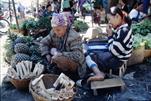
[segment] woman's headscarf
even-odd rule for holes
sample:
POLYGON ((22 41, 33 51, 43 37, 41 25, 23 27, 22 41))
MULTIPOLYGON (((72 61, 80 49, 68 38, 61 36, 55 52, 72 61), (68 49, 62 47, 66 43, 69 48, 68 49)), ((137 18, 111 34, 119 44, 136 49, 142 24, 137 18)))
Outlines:
POLYGON ((51 20, 51 25, 52 27, 61 26, 67 26, 68 25, 68 21, 66 16, 64 14, 60 13, 54 13, 51 20))

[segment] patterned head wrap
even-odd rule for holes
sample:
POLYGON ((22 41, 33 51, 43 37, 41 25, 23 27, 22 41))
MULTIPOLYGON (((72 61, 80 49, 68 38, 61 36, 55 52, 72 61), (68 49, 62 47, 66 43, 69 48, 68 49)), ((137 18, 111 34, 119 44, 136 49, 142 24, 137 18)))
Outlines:
POLYGON ((68 23, 67 18, 64 14, 58 13, 54 13, 52 17, 51 24, 52 27, 61 26, 67 26, 68 23))

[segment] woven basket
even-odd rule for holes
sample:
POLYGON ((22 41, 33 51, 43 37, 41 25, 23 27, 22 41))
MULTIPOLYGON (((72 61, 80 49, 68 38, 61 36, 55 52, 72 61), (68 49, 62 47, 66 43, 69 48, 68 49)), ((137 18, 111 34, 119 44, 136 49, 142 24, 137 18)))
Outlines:
POLYGON ((145 51, 144 46, 141 46, 140 48, 133 50, 132 54, 128 61, 127 65, 129 66, 137 64, 142 63, 144 59, 144 49, 145 51))
POLYGON ((22 79, 24 80, 16 79, 12 79, 11 82, 17 89, 22 90, 28 90, 30 81, 30 79, 22 79))
POLYGON ((144 57, 146 58, 151 57, 151 49, 145 49, 144 52, 144 57))
MULTIPOLYGON (((55 82, 58 77, 57 75, 51 74, 45 74, 42 79, 43 79, 44 84, 46 88, 47 89, 53 87, 53 83, 55 82)), ((33 91, 31 84, 31 83, 30 81, 29 88, 30 92, 31 92, 33 97, 35 101, 49 101, 49 100, 39 95, 33 91)), ((73 99, 73 97, 66 100, 62 100, 65 101, 72 101, 73 99)), ((54 101, 61 101, 59 100, 51 100, 54 101)), ((32 81, 32 80, 31 79, 31 81, 32 81)))

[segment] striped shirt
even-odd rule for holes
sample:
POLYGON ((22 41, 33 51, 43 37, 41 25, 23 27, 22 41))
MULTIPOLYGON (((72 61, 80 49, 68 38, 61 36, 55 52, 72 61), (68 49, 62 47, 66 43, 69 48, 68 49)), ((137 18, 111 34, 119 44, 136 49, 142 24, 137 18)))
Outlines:
POLYGON ((128 59, 131 55, 132 51, 132 47, 133 37, 129 26, 127 25, 129 24, 124 24, 122 25, 114 31, 112 36, 109 37, 108 43, 109 47, 108 47, 110 52, 120 60, 123 61, 129 60, 128 59))

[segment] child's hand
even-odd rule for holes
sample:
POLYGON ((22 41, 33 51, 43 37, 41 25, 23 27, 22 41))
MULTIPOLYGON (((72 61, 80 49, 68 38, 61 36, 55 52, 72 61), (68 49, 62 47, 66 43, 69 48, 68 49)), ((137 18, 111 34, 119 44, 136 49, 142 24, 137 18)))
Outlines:
POLYGON ((108 35, 108 36, 112 36, 112 29, 111 25, 108 25, 106 29, 106 31, 108 35))

